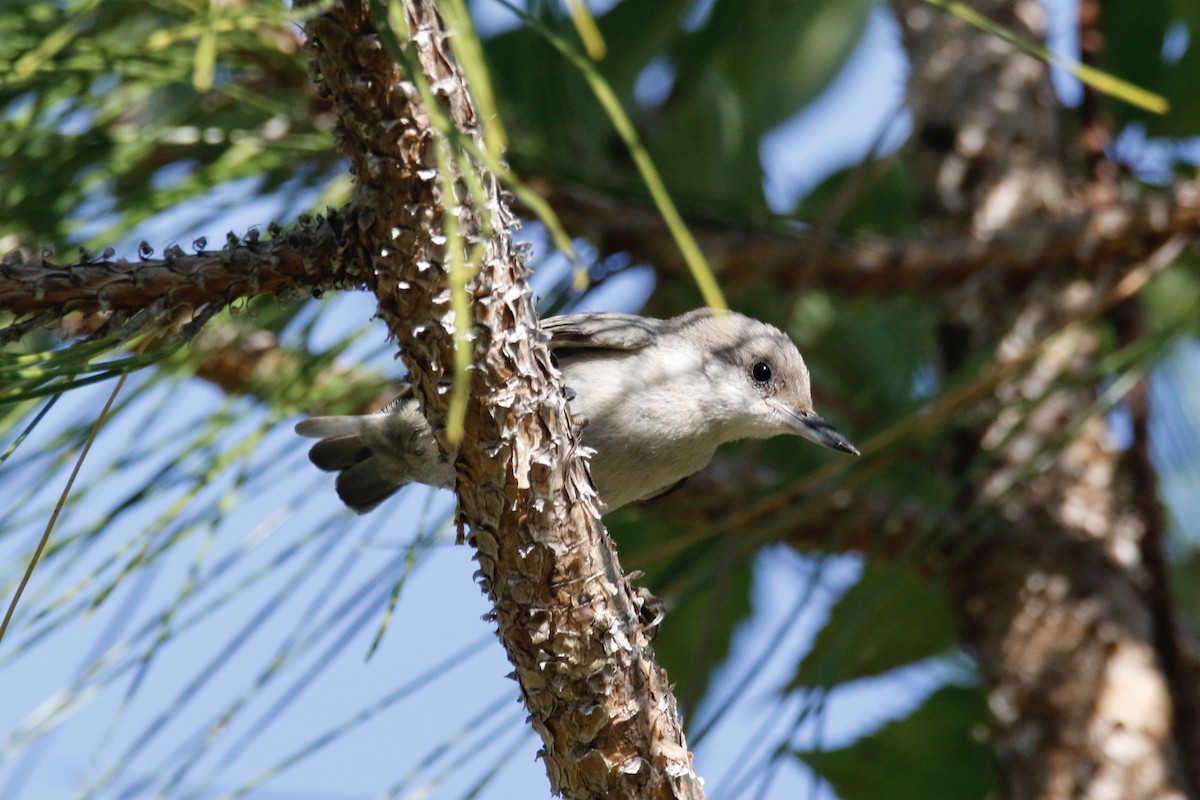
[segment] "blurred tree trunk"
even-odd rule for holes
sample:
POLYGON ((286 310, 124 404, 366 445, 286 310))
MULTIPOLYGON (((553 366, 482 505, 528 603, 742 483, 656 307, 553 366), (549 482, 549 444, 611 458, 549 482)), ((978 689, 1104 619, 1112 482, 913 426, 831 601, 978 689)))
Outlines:
MULTIPOLYGON (((1175 741, 1172 693, 1155 646, 1155 629, 1141 544, 1148 531, 1134 504, 1131 481, 1114 448, 1103 413, 1097 413, 1097 323, 1073 321, 1114 301, 1115 271, 1077 280, 1072 259, 1063 259, 1026 282, 1009 282, 980 263, 976 278, 941 304, 940 345, 945 377, 950 377, 972 358, 990 350, 997 364, 1032 357, 1030 368, 1002 383, 972 417, 987 422, 963 425, 945 466, 947 481, 970 475, 947 528, 953 531, 951 580, 967 645, 976 653, 993 722, 992 739, 1005 798, 1168 798, 1190 793, 1184 761, 1200 758, 1200 753, 1181 753, 1175 741)), ((923 193, 923 215, 929 228, 986 242, 1000 231, 1079 211, 1085 180, 1068 165, 1084 163, 1065 136, 1047 65, 923 2, 894 3, 911 63, 908 97, 915 121, 910 153, 923 193)), ((987 0, 970 4, 1002 25, 1039 40, 1045 37, 1045 11, 1033 0, 987 0)))

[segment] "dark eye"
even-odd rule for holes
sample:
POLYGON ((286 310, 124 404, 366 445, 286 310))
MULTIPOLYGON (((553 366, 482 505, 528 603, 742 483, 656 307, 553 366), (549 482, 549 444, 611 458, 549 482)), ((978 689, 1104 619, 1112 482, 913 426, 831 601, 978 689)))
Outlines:
POLYGON ((753 364, 751 368, 751 375, 754 381, 763 384, 767 383, 772 378, 772 370, 770 365, 763 361, 758 361, 753 364))

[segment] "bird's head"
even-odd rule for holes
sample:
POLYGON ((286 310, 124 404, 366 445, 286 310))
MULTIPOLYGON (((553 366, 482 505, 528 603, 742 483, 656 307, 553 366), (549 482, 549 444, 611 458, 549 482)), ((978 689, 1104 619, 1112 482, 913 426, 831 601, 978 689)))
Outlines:
POLYGON ((856 455, 860 452, 842 435, 817 415, 813 408, 809 372, 795 344, 780 329, 730 311, 723 319, 706 309, 707 314, 695 316, 693 334, 707 354, 707 371, 716 396, 712 398, 722 422, 737 432, 739 437, 764 438, 782 434, 795 434, 825 447, 856 455))

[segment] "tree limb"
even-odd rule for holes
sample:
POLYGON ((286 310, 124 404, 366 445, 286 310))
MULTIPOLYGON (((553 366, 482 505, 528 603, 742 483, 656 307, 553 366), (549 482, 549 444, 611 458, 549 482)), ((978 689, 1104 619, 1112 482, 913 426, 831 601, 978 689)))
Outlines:
POLYGON ((342 252, 346 232, 341 215, 331 211, 327 217, 306 218, 296 227, 271 239, 259 241, 253 233, 242 238, 231 234, 222 250, 198 249, 191 254, 172 244, 161 259, 144 258, 135 262, 82 252, 78 263, 57 264, 47 256, 27 262, 18 251, 0 262, 0 309, 18 318, 0 332, 0 341, 10 341, 39 326, 59 323, 71 313, 93 318, 85 333, 102 327, 129 326, 144 329, 196 315, 203 321, 238 299, 269 292, 284 297, 291 293, 347 286, 346 262, 342 252))
MULTIPOLYGON (((455 469, 460 525, 468 527, 480 567, 478 579, 493 601, 498 632, 513 665, 533 725, 540 735, 552 789, 569 797, 703 797, 684 740, 675 701, 638 618, 636 601, 599 519, 599 508, 527 285, 527 271, 508 234, 513 222, 493 175, 473 166, 487 203, 480 209, 459 174, 452 198, 443 192, 438 149, 449 147, 419 100, 419 89, 401 75, 363 3, 347 1, 307 24, 318 82, 334 99, 340 146, 357 178, 354 200, 346 211, 349 228, 357 232, 351 280, 364 282, 379 298, 378 312, 399 344, 416 393, 455 469), (457 326, 468 324, 472 357, 470 402, 462 444, 451 441, 444 430, 457 326), (447 238, 442 222, 451 213, 466 235, 465 251, 482 243, 486 252, 466 287, 474 320, 459 320, 451 310, 449 248, 464 246, 447 238)), ((432 1, 410 0, 403 5, 412 48, 438 101, 460 131, 479 140, 478 122, 432 1)))
MULTIPOLYGON (((694 221, 692 231, 718 275, 736 275, 738 280, 781 288, 822 288, 863 297, 885 297, 900 292, 938 300, 988 279, 1013 285, 1026 283, 1049 269, 1070 263, 1076 277, 1089 278, 1111 268, 1142 262, 1176 235, 1200 239, 1200 182, 1181 181, 1158 197, 1127 197, 1101 211, 1071 210, 1035 216, 986 238, 962 232, 942 230, 912 238, 818 238, 810 234, 694 221)), ((547 199, 569 231, 589 237, 603 256, 623 251, 647 262, 666 275, 686 279, 688 270, 667 228, 654 208, 541 177, 526 181, 547 199)))
MULTIPOLYGON (((814 239, 813 235, 700 223, 692 226, 697 239, 719 274, 735 274, 742 280, 787 289, 820 287, 865 297, 891 296, 896 291, 939 300, 989 280, 1017 286, 1069 263, 1075 277, 1087 278, 1140 263, 1174 237, 1200 238, 1200 183, 1185 180, 1159 197, 1125 198, 1103 210, 1042 215, 987 238, 942 231, 912 239, 814 239)), ((186 253, 177 248, 165 258, 131 261, 85 258, 70 264, 10 257, 0 264, 0 308, 25 321, 3 329, 0 338, 11 341, 32 328, 61 320, 67 313, 98 314, 115 322, 152 319, 147 308, 169 316, 205 308, 220 308, 241 297, 357 285, 358 277, 350 278, 341 248, 343 220, 336 211, 325 217, 305 221, 274 238, 257 241, 233 236, 223 250, 186 253)), ((551 203, 569 230, 592 238, 601 254, 628 252, 653 264, 664 276, 691 280, 674 240, 654 208, 621 202, 587 189, 536 178, 528 182, 551 203)))

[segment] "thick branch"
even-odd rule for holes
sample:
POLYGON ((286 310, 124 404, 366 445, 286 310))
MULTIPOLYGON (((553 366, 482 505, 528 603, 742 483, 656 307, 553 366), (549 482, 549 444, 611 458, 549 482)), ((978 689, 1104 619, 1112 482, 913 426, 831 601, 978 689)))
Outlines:
MULTIPOLYGON (((705 252, 721 273, 779 288, 822 287, 863 296, 883 296, 900 292, 938 298, 989 279, 1015 286, 1069 263, 1075 277, 1086 278, 1141 262, 1174 236, 1200 237, 1200 186, 1186 181, 1159 198, 1130 197, 1102 211, 1039 217, 983 241, 974 236, 937 233, 917 239, 815 240, 808 234, 764 231, 697 223, 692 227, 705 252)), ((200 308, 223 307, 237 298, 351 284, 341 242, 345 232, 337 212, 327 218, 289 230, 283 236, 263 241, 238 240, 221 251, 177 252, 164 258, 133 262, 89 259, 67 264, 9 258, 0 267, 0 309, 33 322, 4 331, 8 339, 37 324, 53 324, 72 311, 121 321, 150 309, 169 316, 200 308)), ((595 239, 601 253, 629 252, 673 276, 691 280, 679 251, 655 210, 585 190, 536 179, 531 183, 550 201, 569 229, 595 239)))
MULTIPOLYGON (((480 566, 478 577, 494 603, 498 633, 512 661, 533 726, 544 739, 543 753, 553 790, 569 797, 640 798, 701 797, 666 676, 654 661, 635 601, 599 519, 597 502, 568 418, 568 409, 528 290, 526 270, 508 235, 513 222, 492 175, 476 167, 474 176, 485 195, 485 208, 476 207, 460 176, 440 174, 439 164, 454 163, 447 138, 435 131, 417 86, 403 79, 362 2, 345 2, 307 24, 320 87, 333 98, 341 147, 357 178, 356 195, 346 215, 358 234, 355 273, 377 294, 380 314, 400 345, 415 391, 455 468, 460 524, 468 527, 480 566), (450 400, 456 332, 467 324, 473 363, 466 429, 460 445, 448 439, 442 427, 450 400), (447 247, 471 254, 476 243, 484 246, 482 262, 466 287, 474 320, 461 320, 452 311, 447 247), (448 239, 442 223, 451 213, 468 242, 448 239)), ((479 139, 473 108, 432 1, 411 0, 403 4, 411 39, 407 52, 418 61, 439 103, 462 133, 479 139)))
MULTIPOLYGON (((984 240, 969 234, 943 231, 911 239, 815 239, 810 234, 739 229, 735 226, 693 223, 693 232, 718 273, 759 284, 783 288, 820 287, 861 296, 888 296, 899 292, 938 298, 988 279, 1016 286, 1069 263, 1075 276, 1086 279, 1110 268, 1142 262, 1176 234, 1200 238, 1200 188, 1195 181, 1180 183, 1161 198, 1129 197, 1099 213, 1088 211, 1033 217, 984 240)), ((601 253, 628 252, 668 274, 688 278, 687 267, 660 216, 652 207, 615 200, 610 196, 541 179, 531 181, 572 232, 592 238, 601 253)))
POLYGON ((90 327, 136 322, 147 326, 163 319, 180 320, 198 312, 207 317, 236 300, 264 293, 278 294, 343 286, 347 280, 341 242, 344 232, 340 215, 331 212, 330 216, 302 221, 300 225, 272 239, 259 241, 256 237, 232 238, 221 251, 201 250, 188 254, 177 246, 168 247, 164 258, 132 262, 82 254, 79 263, 58 265, 45 258, 32 262, 11 254, 0 265, 0 310, 15 315, 17 323, 5 329, 1 337, 11 339, 37 324, 55 324, 71 313, 98 318, 90 327))

